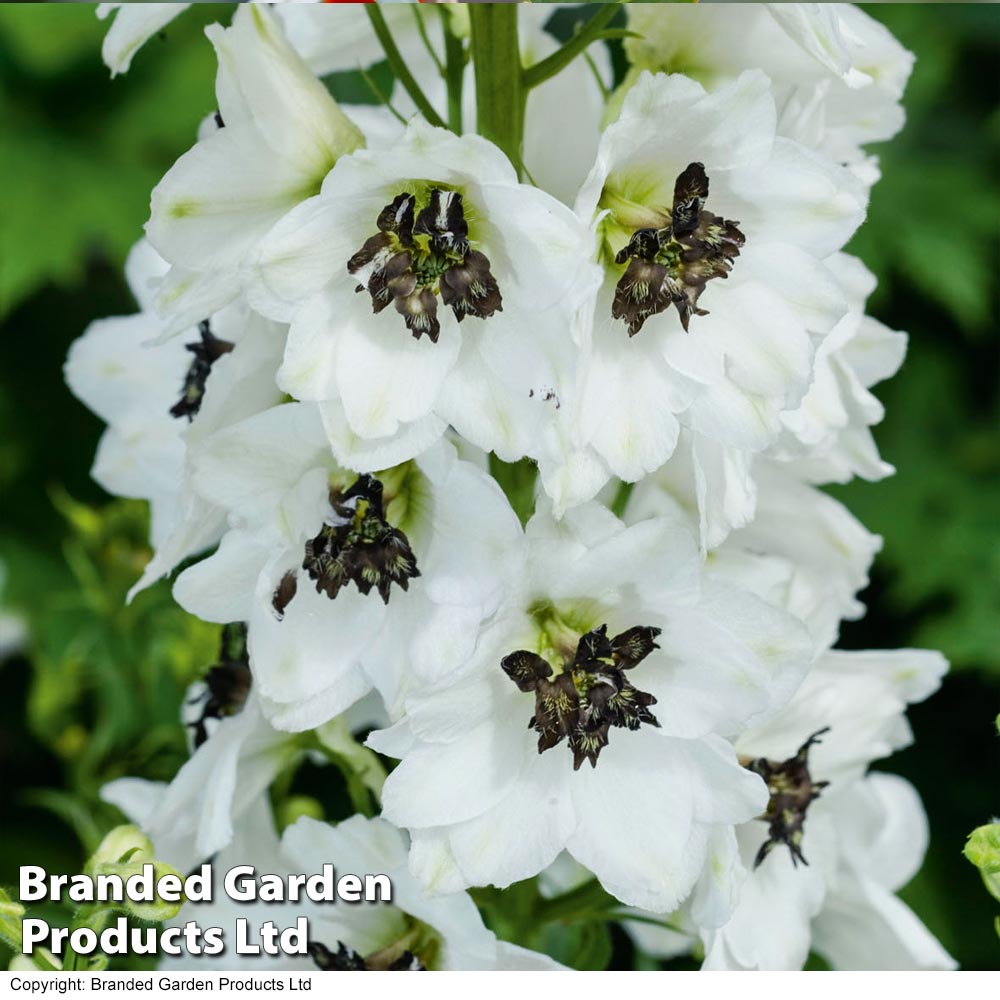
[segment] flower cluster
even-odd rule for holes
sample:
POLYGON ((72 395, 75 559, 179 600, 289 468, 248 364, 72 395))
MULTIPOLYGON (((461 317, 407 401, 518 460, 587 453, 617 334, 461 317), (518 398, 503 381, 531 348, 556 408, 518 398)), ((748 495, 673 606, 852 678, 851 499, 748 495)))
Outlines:
MULTIPOLYGON (((397 904, 377 914, 314 915, 309 966, 323 969, 550 968, 554 960, 499 940, 485 927, 467 890, 535 879, 543 896, 591 881, 620 903, 615 916, 651 955, 702 954, 707 968, 800 968, 813 951, 836 967, 946 968, 952 960, 894 894, 919 867, 928 836, 920 803, 906 782, 867 768, 908 741, 905 706, 932 693, 947 666, 935 652, 835 652, 840 620, 864 614, 857 598, 880 542, 819 487, 830 481, 887 475, 868 428, 882 417, 871 387, 899 367, 907 339, 864 314, 875 279, 843 248, 863 219, 878 165, 864 145, 895 134, 911 58, 874 20, 853 5, 627 6, 626 71, 613 79, 600 21, 559 48, 542 8, 239 6, 231 25, 206 30, 218 56, 217 111, 152 192, 151 216, 127 270, 141 312, 94 323, 69 353, 69 387, 107 423, 93 474, 109 491, 150 501, 154 554, 137 590, 178 569, 172 592, 186 611, 223 626, 219 656, 185 706, 192 756, 168 786, 122 778, 104 791, 179 869, 211 856, 288 872, 331 861, 347 871, 392 871, 397 904), (304 817, 276 831, 267 790, 306 760, 345 769, 382 812, 332 825, 304 817), (387 58, 397 81, 377 106, 338 105, 320 77, 387 58), (524 63, 512 91, 497 66, 524 63)), ((183 5, 120 5, 104 54, 115 72, 183 5)))

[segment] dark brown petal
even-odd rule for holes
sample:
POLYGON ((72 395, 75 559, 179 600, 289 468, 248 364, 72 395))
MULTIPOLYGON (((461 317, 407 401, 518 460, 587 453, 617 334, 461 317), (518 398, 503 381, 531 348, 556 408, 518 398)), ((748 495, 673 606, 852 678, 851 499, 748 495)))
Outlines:
POLYGON ((337 523, 323 525, 315 537, 306 542, 302 567, 315 583, 316 591, 334 599, 342 588, 353 581, 361 594, 368 595, 374 588, 387 604, 394 583, 407 591, 410 579, 420 576, 416 559, 405 534, 384 520, 381 481, 365 473, 346 491, 329 499, 338 518, 337 523))
POLYGON ((469 250, 462 263, 454 265, 445 271, 440 280, 440 290, 443 303, 451 307, 457 320, 461 322, 465 315, 486 318, 502 310, 502 299, 497 281, 491 273, 489 259, 479 251, 469 250))
POLYGON ((574 756, 574 770, 578 770, 585 759, 595 768, 600 753, 609 741, 609 724, 605 723, 595 729, 587 729, 580 727, 570 736, 569 744, 574 756))
POLYGON ((188 725, 193 729, 193 744, 195 749, 202 745, 208 737, 206 723, 208 719, 220 719, 238 714, 243 709, 250 691, 252 681, 247 650, 247 634, 246 625, 240 622, 225 625, 222 632, 219 662, 208 669, 204 678, 205 690, 188 703, 193 704, 202 703, 201 716, 188 725))
POLYGON ((353 255, 348 262, 347 267, 350 274, 355 274, 375 261, 382 255, 387 261, 392 248, 392 241, 390 236, 384 233, 380 233, 367 239, 360 250, 353 255))
POLYGON ((600 661, 610 661, 612 654, 611 643, 607 636, 607 625, 603 625, 586 633, 579 639, 573 666, 582 666, 588 669, 603 669, 603 665, 600 661))
POLYGON ((507 675, 518 687, 522 691, 527 692, 536 690, 538 683, 541 679, 552 675, 552 667, 547 661, 537 654, 526 650, 518 650, 507 655, 501 661, 501 667, 507 675))
POLYGON ((811 803, 820 797, 821 792, 829 783, 825 781, 813 782, 808 765, 809 749, 819 741, 819 737, 828 731, 828 726, 811 735, 799 748, 795 755, 781 762, 759 757, 745 765, 748 769, 761 776, 767 783, 770 796, 767 808, 761 819, 768 821, 768 838, 762 845, 755 859, 755 867, 760 865, 776 844, 784 844, 788 847, 794 864, 808 864, 801 850, 806 814, 811 803))
POLYGON ((690 164, 677 178, 675 183, 672 216, 672 228, 675 237, 681 237, 695 228, 704 202, 708 198, 709 182, 703 163, 695 162, 690 164))
POLYGON ((189 421, 199 412, 207 385, 207 381, 214 363, 224 355, 232 351, 235 345, 231 342, 215 337, 212 333, 208 319, 199 322, 200 340, 186 344, 185 348, 195 356, 185 375, 180 399, 169 411, 173 417, 187 417, 189 421))
POLYGON ((286 607, 294 597, 297 590, 297 580, 294 571, 289 571, 284 574, 272 597, 272 605, 279 619, 283 618, 286 607))
POLYGON ((461 256, 468 252, 468 227, 465 219, 463 198, 461 193, 434 188, 431 192, 429 204, 419 213, 414 229, 414 234, 430 236, 431 248, 434 252, 453 253, 461 256))
POLYGON ((411 273, 412 255, 408 250, 393 255, 378 269, 373 272, 368 283, 368 290, 372 300, 373 313, 378 314, 397 297, 392 286, 393 281, 397 290, 410 289, 404 294, 409 294, 416 285, 416 280, 411 273), (409 279, 404 278, 409 274, 409 279))
POLYGON ((664 265, 633 258, 617 285, 612 306, 612 317, 625 319, 628 327, 629 336, 634 336, 642 327, 646 319, 665 310, 671 304, 672 296, 667 282, 668 272, 664 265))
POLYGON ((394 303, 396 309, 404 318, 407 327, 416 339, 426 334, 432 342, 437 343, 440 331, 440 325, 436 315, 437 302, 433 291, 426 286, 415 291, 408 296, 395 298, 394 303))
POLYGON ((307 951, 317 968, 321 971, 368 971, 368 966, 363 957, 357 952, 338 941, 338 949, 335 953, 318 941, 309 941, 307 945, 307 951))
POLYGON ((654 228, 645 228, 634 232, 627 245, 616 254, 615 261, 619 264, 623 264, 631 258, 637 258, 648 261, 653 261, 661 246, 660 231, 654 228))
POLYGON ((655 640, 662 633, 660 628, 649 626, 635 626, 615 636, 611 641, 615 663, 622 669, 631 669, 639 663, 655 649, 660 648, 655 640))
POLYGON ((535 714, 533 718, 533 728, 539 733, 538 752, 541 753, 557 744, 576 730, 580 723, 580 699, 571 676, 567 673, 562 673, 553 680, 542 678, 538 680, 535 695, 535 714))
POLYGON ((398 196, 380 212, 377 221, 377 227, 381 233, 391 233, 396 235, 404 246, 411 246, 413 242, 412 238, 414 222, 414 210, 415 200, 412 194, 405 192, 398 196))

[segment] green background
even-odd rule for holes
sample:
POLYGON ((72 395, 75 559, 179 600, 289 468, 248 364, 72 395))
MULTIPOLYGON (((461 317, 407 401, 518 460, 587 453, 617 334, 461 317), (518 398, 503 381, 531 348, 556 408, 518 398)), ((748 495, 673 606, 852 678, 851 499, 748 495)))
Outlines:
MULTIPOLYGON (((143 505, 109 500, 87 474, 102 425, 65 390, 60 369, 69 345, 93 318, 134 311, 120 273, 124 255, 141 232, 151 187, 190 143, 199 120, 214 109, 212 52, 200 29, 211 20, 229 20, 228 5, 198 5, 146 45, 127 76, 112 82, 98 55, 104 31, 89 5, 4 5, 0 6, 0 190, 4 191, 0 236, 0 557, 7 565, 6 603, 20 608, 33 630, 28 652, 1 665, 0 734, 0 884, 15 884, 18 863, 36 863, 54 871, 75 872, 115 815, 96 801, 99 785, 124 773, 169 779, 186 755, 177 715, 184 686, 214 659, 217 632, 174 609, 163 584, 125 608, 121 600, 145 559, 143 505)), ((900 472, 888 481, 832 489, 885 543, 867 593, 868 617, 845 627, 841 645, 852 648, 923 645, 942 649, 954 665, 939 694, 910 713, 917 743, 881 766, 905 774, 921 792, 929 814, 933 841, 924 869, 902 895, 965 968, 1000 968, 1000 944, 992 928, 995 905, 960 852, 967 832, 1000 811, 1000 746, 992 723, 1000 710, 1000 462, 997 317, 1000 115, 997 110, 1000 16, 993 5, 867 5, 919 58, 905 99, 908 127, 894 142, 878 148, 884 175, 873 194, 869 219, 852 246, 881 279, 870 310, 889 325, 911 333, 910 353, 900 375, 879 389, 888 417, 875 433, 883 454, 900 472)), ((327 774, 305 770, 295 788, 320 797, 331 818, 346 810, 346 797, 327 774)), ((625 937, 616 931, 591 954, 624 968, 637 961, 625 937)), ((335 94, 356 90, 357 80, 331 80, 335 94)), ((54 909, 45 914, 57 923, 69 916, 54 909)))

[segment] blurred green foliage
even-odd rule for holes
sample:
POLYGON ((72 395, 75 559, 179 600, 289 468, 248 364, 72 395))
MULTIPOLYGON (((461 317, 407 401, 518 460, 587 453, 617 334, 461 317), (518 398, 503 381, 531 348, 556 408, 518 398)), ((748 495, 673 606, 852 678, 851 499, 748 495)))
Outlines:
MULTIPOLYGON (((0 768, 7 779, 0 807, 0 884, 14 882, 17 864, 29 859, 54 871, 75 872, 117 816, 96 794, 104 782, 125 773, 168 779, 187 753, 177 714, 186 685, 215 659, 219 631, 180 612, 161 583, 126 606, 123 599, 147 555, 143 504, 107 499, 87 476, 101 426, 62 384, 61 365, 70 342, 96 317, 133 311, 120 271, 127 249, 141 233, 151 187, 192 140, 199 121, 214 109, 214 59, 202 26, 229 17, 230 5, 198 4, 148 43, 125 78, 112 81, 98 56, 104 29, 90 4, 0 5, 0 182, 6 195, 0 224, 0 559, 8 564, 5 600, 26 616, 32 637, 24 653, 0 666, 7 689, 0 711, 0 768)), ((990 724, 1000 707, 1000 462, 997 327, 1000 112, 996 108, 1000 18, 994 5, 868 5, 919 58, 906 99, 908 126, 894 142, 878 147, 884 178, 874 190, 869 220, 852 247, 880 277, 871 312, 912 337, 902 373, 878 390, 888 414, 875 436, 899 474, 879 484, 853 483, 833 490, 886 542, 866 597, 870 614, 843 632, 847 647, 925 645, 942 648, 958 669, 938 696, 910 713, 918 742, 888 765, 913 780, 925 798, 933 836, 928 862, 903 895, 966 968, 997 968, 1000 950, 992 933, 993 902, 961 852, 966 835, 1000 810, 1000 746, 990 724)), ((599 916, 608 901, 585 887, 545 924, 534 941, 576 966, 656 967, 599 916)), ((351 789, 331 791, 331 769, 308 763, 289 778, 287 808, 341 815, 351 789)), ((546 905, 531 882, 497 899, 484 889, 479 900, 502 935, 517 940, 546 905)), ((359 78, 339 75, 326 81, 336 96, 367 101, 371 93, 359 78)), ((517 493, 519 469, 497 465, 496 470, 517 493)), ((565 36, 576 16, 560 9, 553 19, 565 36)), ((372 73, 384 91, 391 80, 383 64, 372 73)), ((69 914, 39 911, 57 924, 69 914)))
POLYGON ((112 81, 98 54, 106 25, 97 21, 92 4, 62 4, 41 12, 35 4, 5 4, 0 7, 0 114, 7 137, 0 163, 0 187, 17 195, 6 199, 0 229, 0 318, 49 282, 64 286, 82 282, 88 257, 97 252, 119 263, 139 233, 148 209, 149 192, 168 162, 187 146, 200 118, 213 109, 214 62, 212 49, 201 36, 202 25, 227 16, 228 5, 198 5, 165 29, 159 47, 171 57, 156 59, 157 38, 152 39, 126 79, 112 81))

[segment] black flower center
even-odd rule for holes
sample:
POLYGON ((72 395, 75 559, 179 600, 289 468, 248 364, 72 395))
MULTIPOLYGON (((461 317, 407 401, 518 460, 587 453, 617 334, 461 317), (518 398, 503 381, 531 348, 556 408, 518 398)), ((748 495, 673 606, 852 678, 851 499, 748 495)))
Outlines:
POLYGON ((630 337, 638 333, 647 319, 675 305, 686 332, 691 315, 706 315, 706 310, 698 308, 697 302, 708 281, 714 278, 726 278, 745 241, 737 223, 723 219, 704 209, 710 185, 702 163, 691 163, 676 179, 670 223, 661 228, 644 228, 635 231, 628 243, 614 258, 617 264, 630 263, 617 285, 612 308, 612 317, 625 319, 630 337))
MULTIPOLYGON (((406 535, 386 521, 383 505, 383 484, 371 474, 364 474, 345 492, 331 490, 329 498, 331 511, 318 534, 306 542, 302 568, 314 582, 316 591, 334 599, 343 587, 353 580, 359 591, 366 596, 374 588, 387 605, 393 582, 407 591, 409 580, 420 575, 415 557, 406 535)), ((288 572, 282 579, 272 598, 273 607, 280 617, 298 589, 295 572, 288 572)))
POLYGON ((761 818, 769 824, 768 838, 762 845, 755 859, 755 867, 759 866, 776 844, 785 844, 789 849, 794 866, 798 863, 808 864, 801 850, 806 814, 810 804, 820 796, 822 789, 828 786, 828 781, 813 782, 808 767, 809 751, 830 728, 826 727, 814 733, 803 743, 794 756, 780 762, 758 757, 744 765, 767 782, 770 797, 766 811, 761 818))
POLYGON ((538 752, 542 753, 567 739, 574 758, 574 771, 587 759, 595 768, 601 751, 608 743, 610 727, 637 730, 643 722, 658 727, 659 723, 648 708, 657 702, 653 696, 637 689, 625 675, 659 645, 655 641, 661 630, 650 626, 635 626, 609 640, 605 624, 580 638, 574 655, 554 677, 552 665, 539 654, 525 650, 515 651, 503 658, 500 665, 521 691, 535 693, 535 712, 528 725, 539 734, 538 752))
POLYGON ((426 966, 409 950, 385 956, 380 953, 364 957, 338 940, 338 950, 335 953, 319 942, 311 941, 307 945, 308 953, 320 971, 426 971, 426 966))
POLYGON ((194 357, 185 376, 180 400, 169 410, 174 417, 187 417, 190 422, 200 410, 208 377, 214 364, 219 358, 233 350, 234 344, 216 337, 211 332, 209 320, 205 319, 199 323, 200 340, 185 345, 187 350, 192 353, 194 357))
POLYGON ((415 339, 425 334, 436 344, 441 329, 437 314, 437 295, 450 308, 460 323, 467 314, 484 319, 502 310, 502 298, 488 258, 470 244, 462 194, 432 187, 428 204, 419 210, 415 196, 407 192, 400 194, 380 212, 377 221, 378 234, 370 237, 348 263, 348 272, 363 279, 356 291, 369 291, 374 313, 380 313, 391 301, 415 339))
POLYGON ((202 709, 200 717, 188 724, 193 730, 193 744, 196 749, 208 739, 207 719, 220 719, 238 714, 245 704, 251 688, 251 677, 247 648, 247 631, 244 623, 233 623, 223 627, 219 662, 208 670, 204 679, 206 689, 187 704, 201 704, 202 709))

